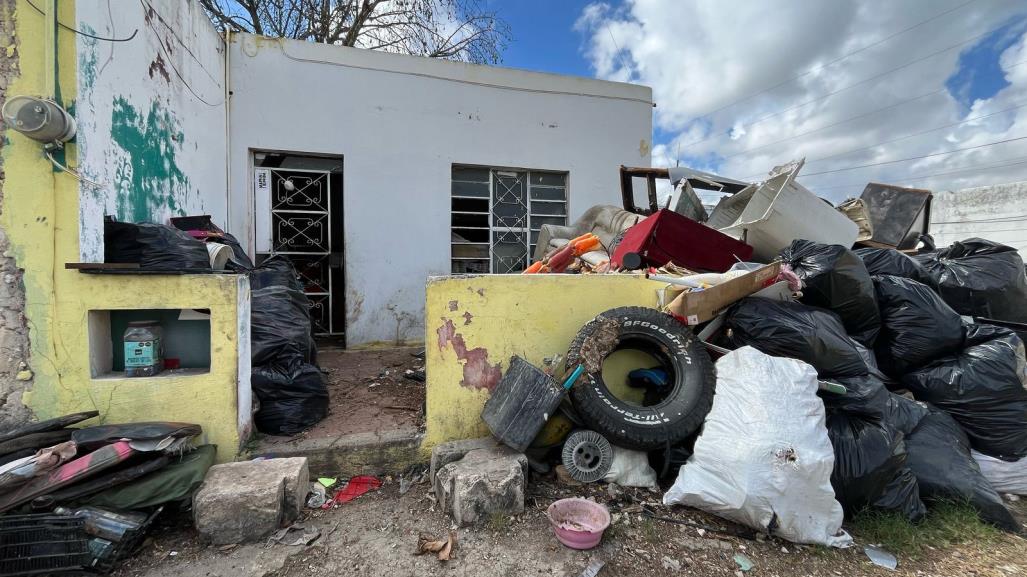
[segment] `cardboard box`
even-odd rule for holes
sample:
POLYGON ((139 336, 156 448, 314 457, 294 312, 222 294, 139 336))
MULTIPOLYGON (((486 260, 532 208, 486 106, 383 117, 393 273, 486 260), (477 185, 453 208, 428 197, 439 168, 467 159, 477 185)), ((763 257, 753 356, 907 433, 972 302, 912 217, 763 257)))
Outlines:
POLYGON ((685 287, 672 286, 666 289, 666 299, 671 301, 665 308, 666 311, 685 320, 687 325, 696 325, 711 320, 732 304, 772 284, 780 272, 781 262, 776 262, 718 285, 699 291, 686 292, 685 287))

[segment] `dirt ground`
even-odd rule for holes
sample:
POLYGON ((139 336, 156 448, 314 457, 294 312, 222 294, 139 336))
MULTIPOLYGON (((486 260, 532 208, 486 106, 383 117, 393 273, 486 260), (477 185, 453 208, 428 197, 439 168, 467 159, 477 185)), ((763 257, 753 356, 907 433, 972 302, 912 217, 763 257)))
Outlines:
MULTIPOLYGON (((423 346, 349 351, 339 348, 319 348, 318 363, 326 373, 330 404, 329 416, 298 437, 304 438, 337 438, 344 435, 358 433, 371 433, 419 427, 423 422, 425 390, 425 383, 405 378, 405 371, 424 371, 424 360, 413 356, 423 350, 423 346)), ((265 437, 269 443, 293 441, 297 437, 265 437)))
MULTIPOLYGON (((451 528, 449 519, 436 505, 425 482, 400 495, 398 479, 387 479, 382 488, 332 510, 308 512, 303 524, 321 529, 321 537, 309 546, 251 544, 218 548, 200 544, 184 518, 160 530, 138 555, 115 573, 120 577, 244 576, 249 577, 280 577, 356 575, 382 577, 440 575, 464 577, 550 575, 576 577, 596 558, 607 563, 598 576, 659 577, 686 575, 738 577, 754 576, 971 576, 1004 577, 1027 575, 1027 542, 1023 537, 999 533, 985 542, 969 541, 925 549, 914 557, 899 555, 898 571, 892 572, 872 565, 863 553, 861 535, 853 533, 858 545, 845 550, 800 546, 773 538, 751 540, 731 534, 740 528, 690 508, 659 506, 660 494, 642 490, 621 490, 613 499, 606 485, 568 487, 546 477, 529 483, 525 512, 515 518, 496 516, 472 528, 457 528, 457 546, 450 562, 440 562, 433 555, 413 556, 419 534, 425 533, 443 538, 451 528), (543 513, 552 501, 566 496, 586 496, 607 503, 616 520, 597 549, 584 552, 569 550, 557 542, 543 513), (642 507, 651 507, 656 514, 707 527, 703 529, 647 518, 642 507), (753 569, 743 574, 734 556, 741 554, 753 563, 753 569)), ((1022 500, 1014 505, 1021 520, 1027 520, 1027 507, 1022 500)))

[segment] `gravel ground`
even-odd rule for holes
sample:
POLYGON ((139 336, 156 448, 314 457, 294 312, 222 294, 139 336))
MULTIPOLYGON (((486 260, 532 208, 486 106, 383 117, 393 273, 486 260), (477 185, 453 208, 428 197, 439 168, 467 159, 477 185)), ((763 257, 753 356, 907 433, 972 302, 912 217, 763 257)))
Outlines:
MULTIPOLYGON (((624 490, 612 494, 605 485, 568 487, 546 479, 531 481, 524 513, 515 517, 496 516, 475 527, 456 529, 457 543, 452 559, 444 563, 431 555, 413 555, 420 533, 442 538, 452 529, 449 518, 436 506, 427 484, 416 485, 401 496, 397 480, 387 479, 383 488, 330 511, 312 511, 301 522, 321 530, 321 537, 310 546, 252 544, 224 547, 203 546, 188 525, 188 518, 171 519, 138 554, 116 573, 120 576, 173 577, 192 576, 215 577, 227 576, 270 577, 357 575, 393 577, 418 575, 476 576, 579 575, 595 559, 606 563, 599 576, 632 576, 659 577, 682 574, 737 577, 743 575, 735 556, 744 555, 754 566, 744 576, 870 576, 874 575, 945 576, 995 576, 1027 575, 1027 542, 1023 537, 996 532, 991 538, 925 546, 916 556, 899 555, 899 569, 895 573, 872 565, 863 553, 861 535, 853 530, 858 546, 843 550, 801 546, 771 538, 749 539, 737 536, 740 528, 690 508, 659 506, 660 494, 641 490, 624 490), (608 504, 616 519, 598 548, 584 553, 568 549, 556 542, 543 511, 553 500, 569 496, 587 496, 608 504), (644 505, 660 515, 707 527, 699 528, 651 519, 643 514, 644 505)), ((1027 519, 1027 508, 1022 501, 1013 505, 1021 520, 1027 519)))

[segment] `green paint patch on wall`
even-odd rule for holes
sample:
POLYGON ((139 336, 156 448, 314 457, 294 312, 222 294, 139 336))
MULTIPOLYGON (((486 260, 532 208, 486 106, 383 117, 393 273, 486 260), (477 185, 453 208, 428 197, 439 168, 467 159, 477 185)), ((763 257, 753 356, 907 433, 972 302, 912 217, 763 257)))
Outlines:
MULTIPOLYGON (((80 92, 91 89, 95 82, 97 74, 97 39, 82 35, 80 39, 84 49, 79 52, 79 59, 78 68, 80 76, 80 92)), ((78 27, 87 34, 95 36, 98 33, 88 24, 82 21, 78 27)))
POLYGON ((182 202, 189 193, 189 180, 177 164, 176 155, 181 149, 184 138, 178 118, 157 101, 152 101, 148 111, 140 112, 124 98, 117 96, 113 102, 111 132, 113 142, 125 152, 116 161, 114 176, 117 216, 119 220, 133 222, 156 221, 158 216, 169 212, 183 215, 182 202))

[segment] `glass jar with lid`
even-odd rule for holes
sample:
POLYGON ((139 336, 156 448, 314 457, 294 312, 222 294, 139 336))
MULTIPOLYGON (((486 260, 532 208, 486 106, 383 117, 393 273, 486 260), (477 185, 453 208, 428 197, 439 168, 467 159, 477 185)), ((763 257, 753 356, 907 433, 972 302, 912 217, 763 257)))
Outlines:
POLYGON ((156 320, 130 321, 123 335, 125 373, 127 377, 142 377, 153 376, 160 373, 164 368, 163 329, 156 320))

